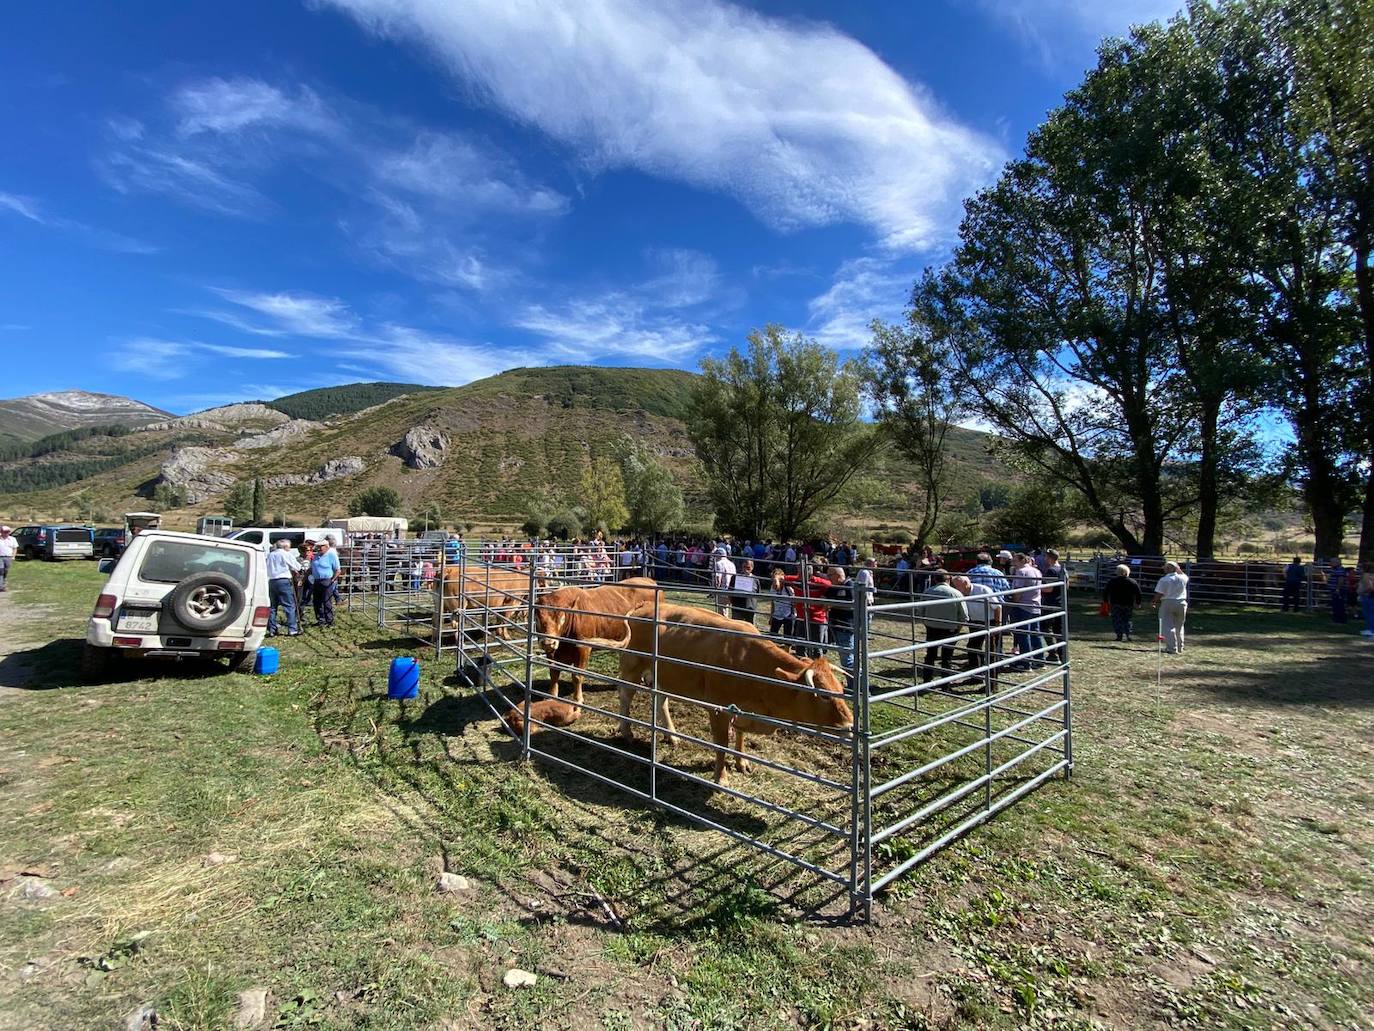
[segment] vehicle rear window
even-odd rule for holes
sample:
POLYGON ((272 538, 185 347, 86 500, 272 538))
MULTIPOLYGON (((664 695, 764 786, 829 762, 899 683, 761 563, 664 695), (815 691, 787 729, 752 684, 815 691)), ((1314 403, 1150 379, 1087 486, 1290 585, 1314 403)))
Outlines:
POLYGON ((218 548, 212 545, 181 541, 160 540, 154 542, 147 548, 138 576, 145 581, 163 583, 177 583, 195 574, 214 571, 230 576, 246 588, 248 584, 249 553, 236 549, 218 548))
POLYGON ((91 531, 79 528, 63 528, 55 530, 54 539, 56 543, 88 543, 91 539, 91 531))

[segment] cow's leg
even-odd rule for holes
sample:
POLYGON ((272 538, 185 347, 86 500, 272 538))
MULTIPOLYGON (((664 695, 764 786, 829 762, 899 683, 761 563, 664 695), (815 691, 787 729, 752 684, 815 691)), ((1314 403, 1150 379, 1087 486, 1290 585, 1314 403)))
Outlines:
POLYGON ((675 747, 678 741, 676 734, 676 728, 672 720, 667 698, 659 695, 658 702, 658 712, 659 716, 658 723, 661 735, 661 743, 668 747, 675 747))
MULTIPOLYGON (((734 736, 734 750, 741 753, 745 751, 745 731, 740 722, 736 721, 734 736)), ((734 764, 737 771, 741 773, 750 773, 753 765, 742 755, 734 757, 734 764)))
MULTIPOLYGON (((555 698, 559 697, 559 681, 562 671, 555 667, 549 666, 549 694, 555 698)), ((557 661, 557 655, 554 660, 557 661)))
POLYGON ((591 651, 587 648, 578 647, 574 649, 573 659, 570 664, 576 667, 575 671, 571 674, 573 685, 573 700, 575 704, 581 704, 583 700, 583 687, 585 671, 589 663, 591 651))
MULTIPOLYGON (((619 736, 623 739, 628 741, 633 739, 633 733, 629 719, 631 704, 635 689, 622 683, 618 688, 620 715, 619 736)), ((619 669, 619 679, 628 683, 638 682, 631 664, 622 659, 619 669)))
POLYGON ((731 718, 728 712, 712 711, 709 717, 713 743, 715 744, 715 782, 723 786, 728 785, 727 762, 727 755, 724 749, 728 747, 730 739, 730 728, 731 718))

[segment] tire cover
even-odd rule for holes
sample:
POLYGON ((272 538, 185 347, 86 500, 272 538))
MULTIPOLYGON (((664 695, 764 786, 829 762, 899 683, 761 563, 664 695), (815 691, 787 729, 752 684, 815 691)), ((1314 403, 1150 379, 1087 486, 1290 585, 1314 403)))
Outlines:
POLYGON ((216 633, 231 624, 242 614, 246 601, 243 587, 231 577, 222 573, 210 571, 193 575, 184 580, 169 594, 166 604, 176 621, 195 634, 216 633))

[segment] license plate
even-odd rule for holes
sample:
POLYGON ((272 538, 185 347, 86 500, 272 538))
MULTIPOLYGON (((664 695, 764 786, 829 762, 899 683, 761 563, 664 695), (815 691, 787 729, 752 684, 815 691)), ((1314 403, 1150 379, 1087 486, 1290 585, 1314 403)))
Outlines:
POLYGON ((155 632, 157 628, 158 610, 152 609, 126 609, 122 611, 118 626, 118 630, 125 631, 155 632))

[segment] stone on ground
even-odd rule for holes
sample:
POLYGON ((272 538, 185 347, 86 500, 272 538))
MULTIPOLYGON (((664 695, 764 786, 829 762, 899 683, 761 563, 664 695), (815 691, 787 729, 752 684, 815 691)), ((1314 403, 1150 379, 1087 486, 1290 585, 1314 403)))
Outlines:
POLYGON ((267 999, 268 993, 266 989, 248 989, 238 993, 236 1008, 232 1018, 232 1026, 241 1031, 260 1027, 265 1023, 267 1015, 267 999))
POLYGON ((505 986, 510 989, 515 989, 531 987, 537 983, 537 975, 528 971, 518 968, 511 968, 506 971, 502 979, 505 986))
POLYGON ((464 876, 446 871, 440 874, 436 886, 438 891, 442 893, 455 893, 468 891, 471 887, 470 883, 464 876))

